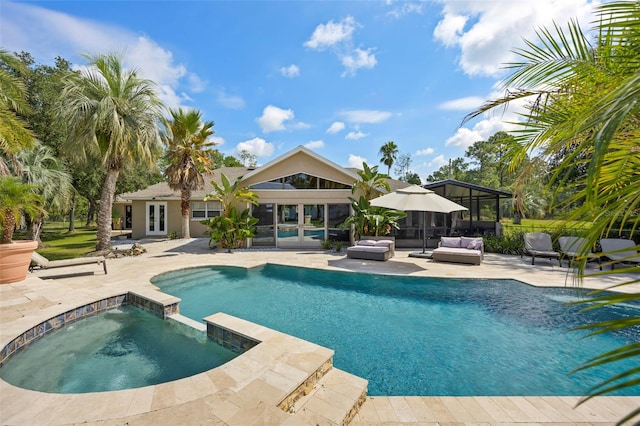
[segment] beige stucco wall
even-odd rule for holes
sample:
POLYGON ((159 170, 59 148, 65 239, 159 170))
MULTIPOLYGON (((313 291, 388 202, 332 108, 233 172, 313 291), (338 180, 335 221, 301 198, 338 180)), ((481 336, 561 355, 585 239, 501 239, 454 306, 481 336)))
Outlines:
POLYGON ((243 181, 243 185, 249 186, 256 183, 267 181, 286 176, 298 173, 304 173, 350 185, 354 182, 354 178, 348 174, 335 169, 335 168, 308 155, 303 152, 297 152, 276 164, 263 170, 258 169, 255 174, 243 181))

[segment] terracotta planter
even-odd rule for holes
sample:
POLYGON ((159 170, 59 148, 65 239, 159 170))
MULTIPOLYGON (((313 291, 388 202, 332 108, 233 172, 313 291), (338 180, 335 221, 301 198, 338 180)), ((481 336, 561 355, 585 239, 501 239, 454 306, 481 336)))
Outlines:
POLYGON ((15 241, 10 244, 0 244, 0 284, 6 284, 21 281, 25 279, 28 272, 32 254, 38 245, 38 241, 15 241))

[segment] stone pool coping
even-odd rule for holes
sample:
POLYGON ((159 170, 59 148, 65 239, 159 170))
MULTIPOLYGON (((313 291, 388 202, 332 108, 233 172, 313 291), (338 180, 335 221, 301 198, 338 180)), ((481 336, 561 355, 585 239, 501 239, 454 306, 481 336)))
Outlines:
MULTIPOLYGON (((316 402, 307 402, 295 415, 278 408, 285 393, 283 389, 304 384, 300 364, 306 364, 304 374, 312 374, 319 369, 317 356, 330 357, 330 350, 224 314, 215 314, 213 321, 248 336, 261 337, 261 344, 221 367, 189 378, 150 387, 97 394, 71 395, 54 395, 20 389, 0 380, 0 423, 5 424, 67 424, 91 421, 103 424, 164 424, 170 421, 177 424, 245 424, 252 422, 263 424, 340 424, 338 409, 344 409, 344 399, 357 397, 364 380, 354 377, 332 379, 335 388, 344 390, 342 395, 323 383, 316 402), (255 352, 269 339, 263 336, 272 336, 273 345, 255 352), (288 357, 298 360, 291 365, 281 360, 288 357), (316 362, 306 361, 306 354, 316 362)), ((519 279, 533 285, 567 285, 567 269, 543 261, 532 267, 519 257, 488 255, 480 266, 435 263, 422 259, 408 257, 408 251, 399 251, 393 259, 385 263, 348 259, 341 255, 321 251, 289 250, 241 251, 230 254, 217 253, 207 249, 205 239, 186 240, 143 242, 149 253, 137 258, 122 258, 114 261, 109 275, 96 275, 92 271, 73 268, 74 276, 42 279, 50 274, 43 271, 31 275, 22 283, 0 286, 0 348, 32 326, 76 307, 106 297, 132 292, 139 294, 158 293, 148 279, 161 272, 186 267, 219 264, 250 267, 273 263, 329 269, 422 276, 438 276, 519 279)), ((577 397, 368 397, 350 424, 413 423, 553 423, 577 422, 595 424, 613 423, 640 404, 640 397, 600 397, 574 410, 577 397)), ((609 278, 605 280, 585 280, 585 287, 604 288, 619 283, 619 279, 609 278)), ((639 291, 630 285, 627 290, 639 291)))

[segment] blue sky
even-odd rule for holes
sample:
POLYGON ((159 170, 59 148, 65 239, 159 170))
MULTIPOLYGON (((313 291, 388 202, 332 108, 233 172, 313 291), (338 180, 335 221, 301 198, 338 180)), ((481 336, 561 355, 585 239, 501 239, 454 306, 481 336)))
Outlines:
POLYGON ((216 122, 214 139, 223 153, 237 155, 242 149, 254 153, 260 165, 301 144, 342 166, 361 167, 361 163, 379 164, 379 148, 389 140, 396 142, 401 154, 411 155, 411 169, 423 179, 450 159, 462 156, 469 145, 508 128, 517 106, 503 113, 486 116, 460 127, 463 117, 486 100, 500 93, 498 84, 505 73, 501 65, 515 59, 511 51, 526 39, 535 40, 535 29, 576 18, 585 29, 589 28, 595 3, 589 0, 343 1, 43 1, 16 2, 3 0, 0 4, 0 47, 13 52, 28 51, 38 63, 51 64, 58 55, 79 67, 86 63, 81 54, 118 53, 126 64, 157 83, 162 100, 169 106, 201 109, 204 119, 216 122))

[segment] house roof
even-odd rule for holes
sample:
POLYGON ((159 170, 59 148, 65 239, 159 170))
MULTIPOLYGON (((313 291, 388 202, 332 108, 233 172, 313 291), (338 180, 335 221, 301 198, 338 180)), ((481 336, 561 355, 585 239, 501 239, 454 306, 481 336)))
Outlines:
POLYGON ((424 188, 432 190, 439 194, 448 198, 462 198, 470 196, 474 198, 490 198, 495 199, 496 196, 500 198, 511 198, 513 195, 507 192, 469 183, 459 181, 452 179, 448 179, 440 181, 434 182, 423 185, 424 188))
MULTIPOLYGON (((116 202, 122 202, 138 200, 148 200, 152 199, 159 200, 181 200, 180 191, 172 191, 167 182, 161 182, 137 191, 124 193, 117 195, 116 202)), ((204 175, 205 184, 204 189, 200 190, 192 191, 191 196, 192 200, 202 200, 206 194, 213 192, 213 187, 210 181, 214 181, 219 184, 221 175, 224 174, 232 181, 247 174, 251 169, 244 167, 223 167, 214 170, 212 174, 208 174, 204 175)))
POLYGON ((245 179, 248 179, 273 167, 290 157, 300 152, 301 152, 330 167, 347 174, 355 180, 358 180, 359 176, 350 169, 349 168, 345 168, 329 160, 307 148, 301 145, 300 145, 295 148, 263 165, 251 171, 244 176, 245 179))

